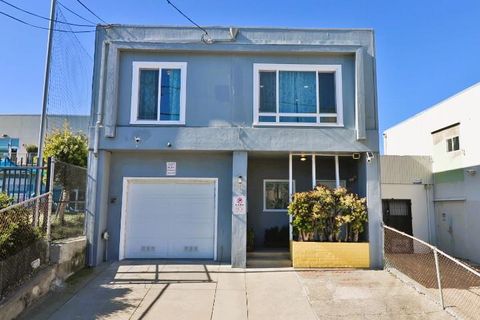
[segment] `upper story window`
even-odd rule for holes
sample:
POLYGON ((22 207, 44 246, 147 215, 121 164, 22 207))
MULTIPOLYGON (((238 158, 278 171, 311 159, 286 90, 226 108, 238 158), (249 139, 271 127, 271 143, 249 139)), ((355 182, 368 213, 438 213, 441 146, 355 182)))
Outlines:
POLYGON ((178 62, 133 62, 132 89, 131 124, 185 124, 186 77, 186 63, 178 62))
POLYGON ((460 150, 459 136, 454 136, 456 137, 453 137, 446 139, 446 142, 447 152, 451 152, 460 150))
POLYGON ((308 65, 286 64, 254 64, 254 125, 286 125, 309 126, 343 126, 342 79, 342 72, 341 65, 308 65))

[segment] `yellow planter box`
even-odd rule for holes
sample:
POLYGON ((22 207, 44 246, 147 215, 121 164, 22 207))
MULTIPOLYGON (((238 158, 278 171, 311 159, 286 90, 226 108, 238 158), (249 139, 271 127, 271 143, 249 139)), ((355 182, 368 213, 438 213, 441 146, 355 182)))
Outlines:
POLYGON ((291 255, 293 267, 300 268, 369 268, 369 243, 322 242, 303 242, 291 241, 291 255))

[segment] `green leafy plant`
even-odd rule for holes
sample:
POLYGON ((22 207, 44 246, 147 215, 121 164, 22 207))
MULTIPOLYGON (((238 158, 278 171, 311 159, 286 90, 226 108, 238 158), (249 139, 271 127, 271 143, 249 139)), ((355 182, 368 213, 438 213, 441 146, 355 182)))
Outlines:
MULTIPOLYGON (((63 128, 55 130, 46 137, 45 142, 45 146, 44 157, 53 157, 58 161, 75 166, 83 167, 87 167, 88 145, 86 136, 78 133, 73 133, 67 123, 63 128)), ((76 174, 65 165, 60 166, 60 164, 56 166, 54 175, 55 183, 62 186, 62 191, 60 203, 57 210, 59 220, 62 225, 65 223, 64 215, 66 207, 70 200, 70 191, 85 185, 84 176, 76 174)))
POLYGON ((299 241, 351 241, 358 242, 360 234, 364 231, 364 226, 367 221, 367 212, 366 199, 349 192, 343 187, 332 189, 325 186, 317 186, 314 190, 303 192, 295 193, 291 202, 288 207, 288 212, 292 217, 292 225, 294 229, 294 233, 299 241))
POLYGON ((36 145, 30 144, 31 145, 26 145, 25 148, 28 153, 37 153, 38 151, 38 147, 36 145))
POLYGON ((11 197, 6 193, 2 192, 1 194, 0 192, 0 210, 5 208, 9 206, 13 203, 13 198, 11 197))

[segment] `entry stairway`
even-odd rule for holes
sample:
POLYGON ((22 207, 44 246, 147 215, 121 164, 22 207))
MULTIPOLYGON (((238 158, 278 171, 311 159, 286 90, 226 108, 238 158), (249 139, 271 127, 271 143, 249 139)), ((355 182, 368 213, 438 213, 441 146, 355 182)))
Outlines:
POLYGON ((263 249, 258 249, 252 252, 247 252, 247 268, 274 268, 291 267, 292 263, 290 259, 290 254, 288 249, 274 249, 267 248, 263 249))

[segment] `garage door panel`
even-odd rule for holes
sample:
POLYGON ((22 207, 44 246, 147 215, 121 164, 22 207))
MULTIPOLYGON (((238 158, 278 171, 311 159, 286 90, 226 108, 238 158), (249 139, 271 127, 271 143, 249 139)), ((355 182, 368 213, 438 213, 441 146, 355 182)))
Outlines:
POLYGON ((170 179, 166 180, 155 180, 137 180, 128 183, 124 241, 126 258, 213 258, 214 249, 215 205, 215 181, 187 181, 170 179))

